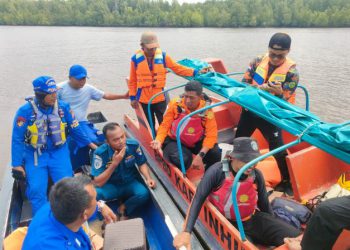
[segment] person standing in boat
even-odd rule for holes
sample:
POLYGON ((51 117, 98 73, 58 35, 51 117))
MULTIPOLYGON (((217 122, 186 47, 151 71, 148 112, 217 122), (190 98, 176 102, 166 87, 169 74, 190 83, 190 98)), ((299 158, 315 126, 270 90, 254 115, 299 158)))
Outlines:
MULTIPOLYGON (((271 93, 272 94, 293 104, 295 103, 295 91, 298 85, 299 77, 295 62, 288 58, 287 56, 290 51, 291 39, 289 35, 284 33, 276 33, 271 37, 267 54, 256 58, 251 62, 241 81, 271 93)), ((237 127, 236 137, 251 136, 257 127, 268 142, 270 151, 283 145, 281 129, 247 110, 243 109, 239 123, 237 127)), ((286 150, 274 155, 277 162, 282 177, 282 181, 276 188, 276 190, 283 191, 292 196, 292 191, 290 183, 290 178, 285 157, 287 154, 286 150)))
POLYGON ((98 210, 104 218, 106 223, 117 222, 117 217, 109 207, 104 202, 96 201, 96 191, 89 177, 83 175, 73 178, 64 178, 53 186, 50 192, 49 198, 49 202, 42 207, 30 223, 27 234, 24 240, 22 250, 59 249, 72 249, 89 250, 93 249, 93 242, 94 238, 90 238, 83 228, 83 224, 98 210))
MULTIPOLYGON (((173 243, 176 248, 183 246, 190 250, 190 242, 191 234, 200 211, 203 204, 207 198, 219 211, 223 215, 236 226, 232 197, 232 187, 236 173, 247 163, 258 157, 260 154, 257 142, 249 137, 240 137, 233 140, 233 150, 229 152, 224 161, 218 162, 209 168, 205 173, 203 178, 197 187, 196 192, 186 216, 184 231, 177 235, 174 239, 173 243)), ((262 174, 258 169, 252 168, 245 172, 240 178, 237 193, 237 201, 245 232, 248 237, 253 243, 266 245, 279 246, 284 244, 284 238, 289 237, 296 237, 302 233, 299 230, 279 219, 274 216, 269 202, 264 179, 262 174)))
MULTIPOLYGON (((132 108, 136 109, 139 102, 148 120, 147 105, 152 96, 162 91, 166 84, 166 78, 167 68, 171 69, 175 74, 183 76, 194 76, 197 74, 197 70, 185 67, 177 63, 166 53, 160 49, 157 36, 152 32, 144 32, 141 37, 141 48, 133 55, 131 59, 130 74, 128 83, 129 93, 132 108)), ((159 124, 161 124, 166 107, 165 95, 163 94, 158 96, 152 101, 151 110, 153 125, 155 125, 155 120, 154 116, 156 116, 159 124)))
MULTIPOLYGON (((213 164, 221 160, 221 153, 217 144, 218 136, 217 126, 215 116, 212 110, 210 108, 201 114, 192 116, 184 126, 180 137, 182 145, 184 163, 187 170, 192 165, 193 167, 198 169, 205 164, 207 169, 213 164), (192 154, 196 155, 193 159, 192 154)), ((210 104, 210 102, 203 100, 203 88, 200 82, 196 81, 189 81, 185 87, 185 93, 179 98, 174 99, 169 103, 168 108, 164 116, 164 120, 159 127, 157 133, 155 140, 151 142, 151 147, 156 150, 160 150, 163 149, 164 155, 169 161, 178 167, 181 167, 176 140, 176 130, 181 119, 188 114, 203 107, 210 104)))
POLYGON ((146 161, 147 161, 138 142, 133 139, 127 139, 124 130, 116 123, 107 123, 103 129, 103 133, 106 138, 106 143, 96 149, 93 156, 91 176, 92 175, 96 186, 97 198, 102 200, 123 199, 124 203, 117 209, 121 219, 125 219, 130 215, 138 208, 142 206, 149 198, 149 191, 141 182, 138 177, 138 172, 134 164, 138 166, 139 170, 146 180, 146 184, 151 188, 156 188, 156 183, 151 177, 146 161))
MULTIPOLYGON (((92 149, 96 149, 98 145, 104 142, 104 137, 101 132, 94 127, 94 125, 87 120, 87 112, 89 104, 91 100, 99 101, 102 99, 109 100, 128 99, 128 93, 124 94, 117 94, 105 92, 87 83, 86 80, 88 77, 86 68, 80 65, 72 65, 69 70, 69 80, 58 84, 58 99, 63 101, 69 104, 73 111, 77 120, 78 120, 82 130, 84 131, 86 135, 93 143, 91 146, 92 149)), ((84 165, 90 165, 89 147, 78 148, 78 145, 69 137, 69 142, 70 156, 73 168, 75 170, 84 165)))
POLYGON ((12 135, 12 163, 13 171, 21 173, 26 177, 27 183, 27 187, 26 194, 32 205, 33 215, 47 200, 47 188, 49 174, 54 183, 65 177, 69 177, 73 175, 71 163, 69 159, 69 152, 66 140, 66 128, 68 128, 72 136, 78 145, 83 146, 92 145, 91 141, 86 137, 80 126, 78 121, 74 118, 74 114, 69 105, 62 101, 57 100, 57 91, 56 84, 53 78, 49 76, 40 76, 33 81, 35 98, 26 98, 27 103, 20 107, 15 116, 12 135))

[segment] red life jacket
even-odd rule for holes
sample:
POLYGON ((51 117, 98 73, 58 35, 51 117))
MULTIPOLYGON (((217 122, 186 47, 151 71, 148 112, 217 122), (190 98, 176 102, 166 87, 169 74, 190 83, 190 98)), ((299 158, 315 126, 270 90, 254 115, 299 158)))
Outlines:
MULTIPOLYGON (((243 221, 249 219, 254 212, 257 206, 257 200, 258 200, 256 188, 255 187, 253 178, 249 177, 244 181, 238 182, 237 196, 237 200, 240 213, 241 217, 243 221)), ((234 212, 232 197, 232 187, 234 179, 233 177, 225 178, 224 182, 220 188, 214 192, 211 193, 208 198, 211 203, 227 218, 231 220, 236 220, 234 212)))
MULTIPOLYGON (((200 141, 203 137, 204 136, 203 117, 201 117, 197 115, 196 115, 194 116, 193 116, 185 122, 182 126, 180 130, 180 137, 181 143, 187 146, 188 147, 194 147, 196 143, 200 141)), ((180 112, 182 113, 179 113, 177 118, 173 121, 170 131, 170 136, 172 139, 176 139, 176 131, 180 121, 187 115, 185 112, 180 112)))

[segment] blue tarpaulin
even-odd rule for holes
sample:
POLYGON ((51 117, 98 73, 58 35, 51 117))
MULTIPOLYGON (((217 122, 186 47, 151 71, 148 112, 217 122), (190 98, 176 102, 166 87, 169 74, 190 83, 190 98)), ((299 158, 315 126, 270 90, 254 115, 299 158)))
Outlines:
MULTIPOLYGON (((200 81, 204 87, 230 100, 247 109, 266 120, 296 136, 301 136, 301 139, 333 155, 350 164, 350 121, 340 124, 334 124, 322 122, 319 117, 311 113, 289 103, 267 92, 240 82, 223 74, 215 72, 208 72, 208 73, 191 77, 185 77, 188 79, 194 79, 200 81)), ((209 67, 208 63, 199 60, 191 59, 185 59, 178 62, 181 64, 199 70, 205 67, 209 67)))

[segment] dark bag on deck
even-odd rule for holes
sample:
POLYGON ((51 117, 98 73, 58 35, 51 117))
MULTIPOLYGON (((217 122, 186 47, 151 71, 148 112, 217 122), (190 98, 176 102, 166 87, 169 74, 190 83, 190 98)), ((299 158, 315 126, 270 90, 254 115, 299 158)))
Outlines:
POLYGON ((311 216, 312 214, 310 210, 308 208, 301 204, 289 199, 283 198, 276 198, 272 201, 271 205, 273 210, 276 215, 277 216, 286 221, 293 224, 297 227, 300 227, 300 225, 296 225, 294 218, 298 220, 300 223, 305 224, 311 216))

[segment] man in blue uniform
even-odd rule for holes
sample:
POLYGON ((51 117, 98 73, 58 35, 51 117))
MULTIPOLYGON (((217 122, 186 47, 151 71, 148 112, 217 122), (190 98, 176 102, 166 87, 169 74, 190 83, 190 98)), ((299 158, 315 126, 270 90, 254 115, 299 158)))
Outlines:
POLYGON ((146 159, 137 141, 133 139, 127 139, 124 130, 116 123, 107 123, 103 129, 103 133, 106 138, 106 143, 100 146, 94 153, 92 165, 92 176, 94 176, 94 181, 97 187, 97 199, 107 200, 116 199, 123 199, 124 204, 119 207, 118 212, 122 219, 128 215, 132 214, 135 209, 145 203, 149 197, 148 189, 137 179, 138 175, 135 163, 138 165, 140 171, 145 178, 147 185, 151 188, 155 188, 156 184, 154 180, 151 178, 148 167, 146 163, 146 159))
MULTIPOLYGON (((105 139, 101 132, 94 127, 94 125, 87 120, 87 112, 89 104, 91 100, 98 101, 102 99, 109 100, 128 99, 128 93, 124 94, 118 94, 105 92, 87 83, 86 84, 87 72, 86 68, 80 65, 72 65, 69 70, 69 80, 58 84, 58 99, 68 103, 72 109, 81 127, 81 128, 93 143, 92 150, 97 148, 96 144, 99 145, 103 143, 105 139)), ((68 140, 73 171, 84 165, 90 165, 89 151, 89 147, 79 148, 75 141, 70 138, 68 140)))
POLYGON ((14 171, 20 172, 26 177, 27 183, 27 187, 26 194, 32 205, 33 215, 47 200, 47 192, 48 178, 49 174, 54 183, 65 177, 72 177, 72 167, 69 158, 69 153, 66 141, 66 127, 68 127, 72 136, 80 146, 85 146, 91 143, 82 131, 77 120, 74 118, 74 114, 68 104, 57 100, 56 89, 57 91, 55 80, 48 76, 40 76, 33 81, 33 85, 35 94, 35 98, 27 98, 27 103, 20 107, 16 114, 13 125, 12 142, 12 166, 14 171))
MULTIPOLYGON (((117 218, 111 209, 102 202, 96 202, 96 192, 90 178, 82 176, 71 178, 65 178, 54 185, 50 193, 50 202, 44 205, 35 216, 29 226, 27 234, 22 247, 23 250, 47 250, 45 249, 56 250, 69 249, 74 250, 78 249, 83 250, 88 250, 93 249, 89 238, 81 226, 95 213, 97 207, 107 223, 115 222, 117 218)), ((94 238, 91 238, 93 244, 94 238)))

